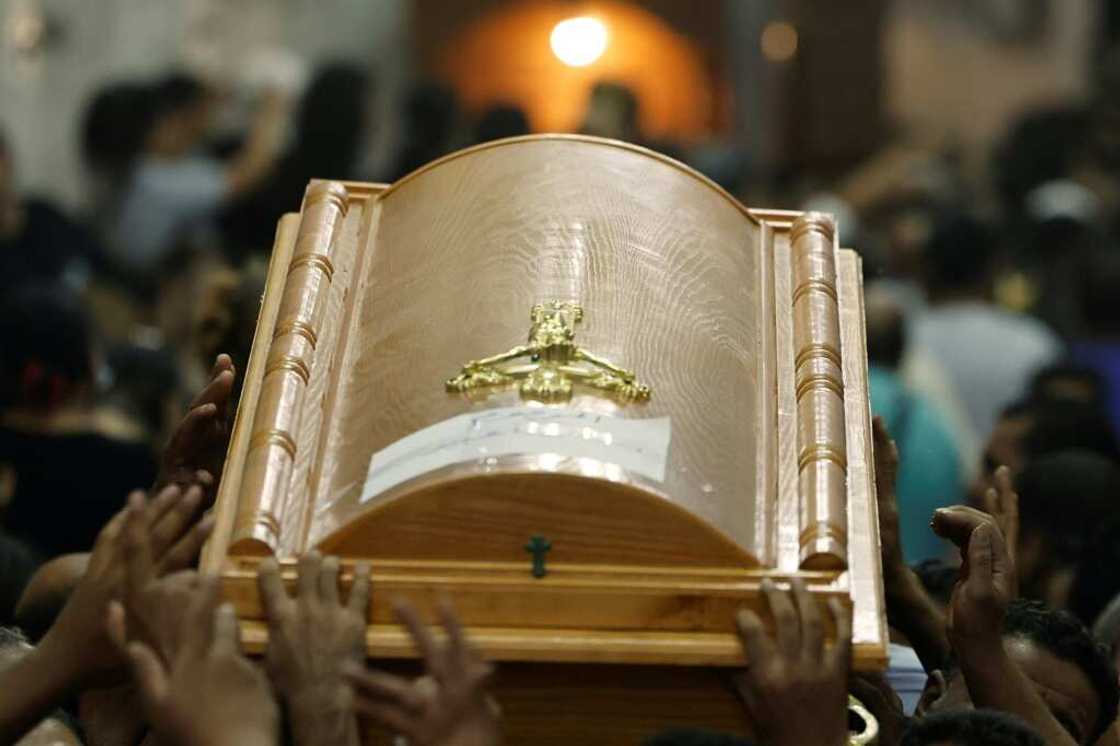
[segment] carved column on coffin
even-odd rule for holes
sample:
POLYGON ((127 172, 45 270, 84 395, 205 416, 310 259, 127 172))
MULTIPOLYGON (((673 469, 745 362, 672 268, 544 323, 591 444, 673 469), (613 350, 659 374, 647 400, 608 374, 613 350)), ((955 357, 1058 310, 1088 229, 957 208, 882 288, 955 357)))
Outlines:
POLYGON ((831 217, 817 213, 806 213, 794 223, 791 232, 796 396, 798 427, 798 472, 800 511, 800 562, 803 569, 844 569, 847 565, 847 458, 844 397, 834 239, 835 231, 831 217))
POLYGON ((240 502, 233 532, 233 550, 241 552, 271 554, 275 549, 288 506, 290 481, 297 448, 295 434, 300 422, 333 272, 332 248, 347 211, 348 195, 346 189, 337 182, 320 182, 312 185, 306 193, 294 252, 289 269, 267 361, 246 462, 240 502))

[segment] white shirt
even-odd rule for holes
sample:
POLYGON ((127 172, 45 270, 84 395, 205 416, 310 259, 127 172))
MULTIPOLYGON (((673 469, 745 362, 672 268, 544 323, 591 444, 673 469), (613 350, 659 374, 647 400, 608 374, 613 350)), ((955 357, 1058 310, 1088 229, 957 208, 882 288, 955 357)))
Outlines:
POLYGON ((1059 339, 1045 324, 1033 318, 1003 310, 993 305, 977 301, 964 301, 929 308, 915 319, 912 330, 912 341, 931 353, 949 375, 971 419, 977 433, 986 438, 1004 408, 1024 394, 1032 376, 1040 369, 1060 359, 1063 351, 1059 339))
POLYGON ((143 159, 136 167, 121 205, 115 233, 114 249, 120 262, 131 269, 143 272, 151 272, 173 251, 185 234, 200 227, 214 217, 229 192, 225 169, 219 161, 203 157, 186 157, 173 160, 143 159))

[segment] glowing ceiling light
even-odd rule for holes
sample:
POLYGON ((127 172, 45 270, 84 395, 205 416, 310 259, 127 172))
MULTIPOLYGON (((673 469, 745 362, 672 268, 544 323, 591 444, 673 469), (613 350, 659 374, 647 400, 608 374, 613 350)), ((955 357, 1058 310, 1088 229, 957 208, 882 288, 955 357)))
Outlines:
POLYGON ((785 21, 776 21, 766 24, 762 32, 760 43, 762 52, 766 59, 772 62, 787 62, 795 56, 798 50, 799 36, 796 27, 785 21))
POLYGON ((555 26, 551 34, 550 43, 552 51, 559 60, 568 66, 581 67, 589 65, 597 60, 604 52, 608 43, 608 30, 601 20, 588 16, 581 16, 562 21, 555 26))

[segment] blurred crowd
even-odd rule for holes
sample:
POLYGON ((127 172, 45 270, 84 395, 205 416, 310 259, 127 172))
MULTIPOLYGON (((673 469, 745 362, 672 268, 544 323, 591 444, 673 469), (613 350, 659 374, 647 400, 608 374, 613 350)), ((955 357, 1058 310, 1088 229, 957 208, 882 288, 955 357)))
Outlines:
MULTIPOLYGON (((271 567, 261 577, 274 637, 291 648, 268 652, 268 679, 242 659, 212 582, 188 571, 208 528, 204 507, 212 497, 252 335, 277 219, 297 208, 310 178, 390 181, 463 146, 533 132, 526 114, 512 102, 469 116, 449 88, 434 82, 414 87, 401 107, 405 137, 386 173, 362 173, 362 149, 373 122, 374 79, 362 68, 333 63, 318 70, 300 97, 261 90, 243 132, 216 136, 222 90, 184 73, 108 85, 88 101, 80 145, 93 187, 89 214, 76 215, 18 189, 19 160, 0 136, 0 656, 0 740, 12 744, 42 718, 93 743, 136 743, 147 736, 186 744, 277 741, 282 703, 287 739, 308 743, 351 742, 359 716, 406 734, 414 744, 488 744, 500 740, 500 718, 488 695, 489 671, 445 608, 446 642, 437 643, 412 608, 398 610, 426 656, 428 674, 418 683, 359 666, 369 580, 356 579, 347 602, 339 601, 337 560, 309 557, 296 599, 289 599, 271 567), (307 618, 337 633, 333 688, 305 693, 307 618), (234 720, 245 727, 213 735, 234 720)), ((838 218, 842 244, 860 249, 865 269, 868 348, 888 612, 895 640, 889 677, 849 680, 847 646, 821 647, 821 615, 799 586, 764 593, 781 633, 772 641, 749 611, 737 619, 751 667, 737 682, 762 744, 843 743, 847 691, 858 693, 880 721, 883 744, 1114 744, 1120 635, 1120 266, 1120 57, 1105 56, 1086 99, 1023 112, 979 166, 953 147, 898 137, 846 173, 763 173, 735 148, 661 142, 640 131, 640 101, 626 86, 605 80, 592 88, 581 132, 636 142, 688 162, 751 205, 829 211, 838 218), (838 712, 798 729, 787 713, 834 700, 838 712)), ((730 737, 677 732, 656 743, 738 743, 730 737)), ((850 624, 836 607, 829 628, 850 624)))

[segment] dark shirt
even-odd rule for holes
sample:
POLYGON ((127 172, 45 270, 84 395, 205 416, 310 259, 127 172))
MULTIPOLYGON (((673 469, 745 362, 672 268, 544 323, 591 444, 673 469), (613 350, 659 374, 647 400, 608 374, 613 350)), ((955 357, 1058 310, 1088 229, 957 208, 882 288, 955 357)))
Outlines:
POLYGON ((47 202, 30 198, 25 203, 24 223, 19 233, 10 238, 0 237, 0 290, 31 283, 48 283, 60 281, 67 270, 81 265, 86 268, 99 267, 104 261, 104 252, 90 231, 70 219, 47 202))
POLYGON ((44 558, 90 550, 99 531, 124 504, 130 491, 139 488, 148 489, 154 481, 157 469, 154 456, 146 444, 116 440, 94 433, 78 433, 65 435, 30 433, 0 427, 0 462, 12 468, 16 479, 13 497, 3 517, 4 528, 27 543, 44 558))

